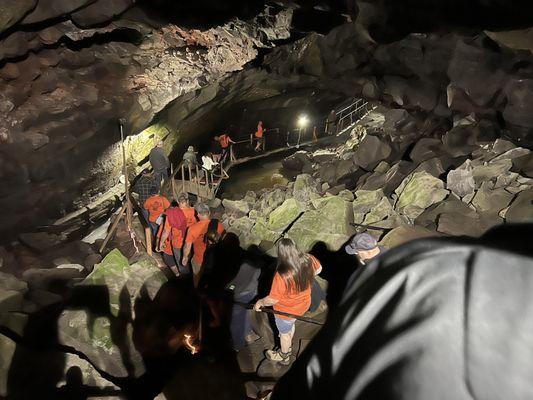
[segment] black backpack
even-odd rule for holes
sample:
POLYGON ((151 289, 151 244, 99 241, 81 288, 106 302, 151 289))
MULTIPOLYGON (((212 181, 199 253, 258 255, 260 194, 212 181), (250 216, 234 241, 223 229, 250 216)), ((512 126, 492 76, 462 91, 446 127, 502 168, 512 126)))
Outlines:
POLYGON ((220 236, 218 232, 219 219, 211 219, 209 223, 207 231, 205 235, 204 236, 204 243, 205 243, 207 247, 209 247, 215 244, 220 240, 220 236))

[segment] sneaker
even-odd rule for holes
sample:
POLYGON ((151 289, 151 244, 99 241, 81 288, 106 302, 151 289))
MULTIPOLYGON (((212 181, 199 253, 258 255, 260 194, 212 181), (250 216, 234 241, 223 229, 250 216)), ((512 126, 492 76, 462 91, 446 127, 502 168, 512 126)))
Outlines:
POLYGON ((246 343, 249 344, 253 343, 259 340, 261 337, 254 332, 253 330, 252 332, 245 336, 245 338, 244 338, 246 343))
POLYGON ((266 357, 271 361, 276 362, 287 367, 290 363, 291 350, 287 353, 283 353, 280 349, 276 350, 267 350, 266 353, 266 357))

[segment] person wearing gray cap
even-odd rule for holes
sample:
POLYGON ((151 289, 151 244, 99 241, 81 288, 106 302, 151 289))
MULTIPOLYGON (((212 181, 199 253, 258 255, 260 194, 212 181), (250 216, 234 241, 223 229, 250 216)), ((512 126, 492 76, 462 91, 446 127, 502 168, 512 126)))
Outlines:
POLYGON ((348 245, 345 246, 346 253, 351 255, 355 255, 361 263, 361 264, 365 265, 369 263, 385 252, 386 248, 378 245, 376 239, 367 233, 361 233, 354 236, 348 245))
POLYGON ((197 158, 197 152, 196 152, 194 147, 189 145, 187 150, 184 154, 182 158, 185 162, 192 166, 199 165, 197 158))

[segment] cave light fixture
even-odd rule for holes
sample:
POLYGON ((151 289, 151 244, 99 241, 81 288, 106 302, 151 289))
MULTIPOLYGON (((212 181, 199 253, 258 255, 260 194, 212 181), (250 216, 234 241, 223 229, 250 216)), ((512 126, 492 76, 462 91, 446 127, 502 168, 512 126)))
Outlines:
POLYGON ((304 114, 301 114, 298 119, 297 124, 300 129, 307 127, 309 120, 308 116, 304 114))

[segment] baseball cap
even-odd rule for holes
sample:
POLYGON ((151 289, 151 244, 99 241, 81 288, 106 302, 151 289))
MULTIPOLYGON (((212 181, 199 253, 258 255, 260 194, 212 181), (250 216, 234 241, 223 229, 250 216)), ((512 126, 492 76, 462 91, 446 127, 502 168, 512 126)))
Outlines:
POLYGON ((189 198, 188 194, 184 192, 180 193, 177 197, 177 201, 179 202, 183 202, 188 200, 189 198))
POLYGON ((360 251, 366 251, 374 249, 378 246, 376 239, 367 233, 362 233, 354 236, 348 245, 345 246, 345 250, 347 254, 355 255, 360 251))

